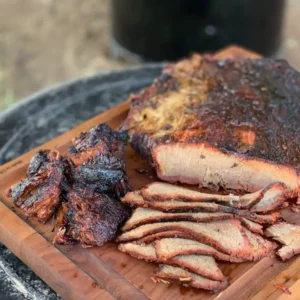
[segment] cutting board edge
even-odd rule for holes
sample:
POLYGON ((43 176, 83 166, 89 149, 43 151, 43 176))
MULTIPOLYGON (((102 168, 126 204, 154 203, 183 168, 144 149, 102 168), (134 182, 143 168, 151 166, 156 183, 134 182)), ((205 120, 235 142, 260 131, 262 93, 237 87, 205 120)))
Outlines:
MULTIPOLYGON (((96 296, 107 297, 104 299, 114 299, 107 291, 101 288, 96 285, 97 289, 95 287, 95 280, 92 278, 76 265, 56 248, 51 246, 51 244, 34 229, 12 211, 0 200, 0 241, 27 265, 33 269, 36 273, 52 287, 57 287, 56 292, 65 299, 82 299, 82 295, 87 295, 90 293, 96 296), (31 243, 33 236, 36 243, 39 242, 40 254, 44 251, 44 255, 47 257, 51 256, 54 261, 59 260, 59 265, 49 270, 49 266, 48 262, 44 261, 44 256, 42 255, 38 257, 43 268, 37 269, 31 260, 28 251, 35 249, 31 243), (75 279, 77 281, 83 279, 90 284, 88 291, 86 286, 84 287, 79 284, 73 285, 75 279), (70 284, 62 286, 56 283, 60 279, 66 279, 64 280, 70 284), (14 244, 15 238, 20 236, 19 244, 14 244), (15 227, 22 228, 22 232, 15 230, 15 227), (63 264, 63 270, 59 270, 63 264), (70 273, 74 274, 70 277, 70 273), (75 273, 77 277, 73 277, 75 273), (71 268, 66 270, 67 267, 71 268)), ((32 259, 38 259, 36 257, 32 259)))

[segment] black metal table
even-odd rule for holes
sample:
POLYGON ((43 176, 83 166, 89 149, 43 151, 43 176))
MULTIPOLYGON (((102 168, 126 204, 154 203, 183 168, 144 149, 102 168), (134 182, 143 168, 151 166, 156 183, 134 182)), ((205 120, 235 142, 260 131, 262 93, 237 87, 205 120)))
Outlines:
MULTIPOLYGON (((162 64, 149 64, 141 67, 128 68, 122 71, 100 74, 87 78, 71 81, 48 89, 35 94, 21 101, 16 105, 0 114, 0 165, 34 148, 108 109, 127 99, 130 94, 138 91, 152 82, 154 78, 161 73, 162 64)), ((59 299, 58 295, 52 290, 32 271, 10 251, 4 245, 0 244, 0 299, 35 299, 39 300, 48 299, 59 299)))

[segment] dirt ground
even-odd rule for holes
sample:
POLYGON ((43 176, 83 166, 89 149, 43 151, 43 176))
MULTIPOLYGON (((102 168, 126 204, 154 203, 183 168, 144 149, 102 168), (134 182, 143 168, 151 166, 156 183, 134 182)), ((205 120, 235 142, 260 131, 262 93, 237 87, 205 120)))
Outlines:
MULTIPOLYGON (((66 80, 89 75, 103 71, 121 68, 126 64, 108 57, 109 43, 109 29, 110 23, 109 0, 65 0, 61 1, 51 0, 0 0, 0 111, 7 107, 19 99, 47 86, 66 80)), ((296 68, 300 69, 300 59, 298 54, 300 50, 300 28, 297 23, 300 13, 300 0, 288 0, 283 46, 279 55, 288 59, 296 68)))
POLYGON ((24 97, 35 91, 52 84, 76 77, 90 75, 97 72, 120 68, 125 65, 108 57, 109 33, 109 0, 65 0, 61 1, 49 0, 0 0, 0 110, 9 105, 17 99, 24 97))

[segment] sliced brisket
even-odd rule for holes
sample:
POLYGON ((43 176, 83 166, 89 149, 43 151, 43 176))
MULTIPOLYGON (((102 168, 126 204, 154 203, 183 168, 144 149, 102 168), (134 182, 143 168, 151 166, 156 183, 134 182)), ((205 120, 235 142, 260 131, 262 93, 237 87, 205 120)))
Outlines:
POLYGON ((229 285, 227 281, 214 281, 198 275, 189 272, 181 268, 167 265, 162 265, 152 278, 156 282, 161 282, 165 283, 174 282, 181 284, 185 286, 188 286, 196 288, 208 290, 216 292, 224 289, 229 285))
POLYGON ((265 189, 262 189, 254 193, 246 194, 242 196, 228 195, 211 194, 203 193, 167 183, 159 182, 155 182, 150 184, 141 190, 141 193, 144 199, 150 201, 154 200, 158 201, 177 200, 191 202, 218 202, 223 204, 229 206, 240 208, 247 208, 252 206, 258 202, 264 195, 265 189))
MULTIPOLYGON (((124 203, 129 205, 133 207, 142 207, 147 208, 147 207, 167 212, 179 212, 192 210, 197 211, 216 212, 221 211, 220 205, 214 203, 204 202, 197 202, 193 203, 173 200, 165 201, 147 201, 143 199, 139 192, 134 192, 128 193, 120 200, 124 203)), ((225 212, 231 212, 234 208, 224 207, 225 212)))
MULTIPOLYGON (((225 278, 222 272, 217 265, 213 257, 205 255, 197 255, 179 255, 170 259, 165 263, 172 265, 182 267, 196 274, 215 280, 223 281, 225 278)), ((126 243, 124 244, 120 244, 118 248, 120 251, 125 252, 139 259, 143 259, 149 261, 160 263, 165 262, 159 258, 156 253, 154 246, 150 244, 146 245, 142 245, 131 243, 126 243)))
POLYGON ((166 213, 159 211, 147 208, 136 208, 131 216, 121 230, 127 231, 141 225, 161 222, 172 221, 188 221, 203 222, 207 222, 217 220, 227 219, 234 218, 234 215, 225 213, 212 212, 205 213, 207 212, 189 213, 166 213))
POLYGON ((269 227, 265 232, 266 235, 271 237, 279 242, 284 245, 284 246, 277 251, 277 254, 283 259, 281 260, 286 260, 294 256, 295 255, 300 253, 300 226, 298 225, 291 224, 285 223, 279 223, 269 227))
POLYGON ((171 237, 169 238, 163 238, 155 240, 155 247, 157 255, 161 260, 167 261, 173 257, 179 255, 195 254, 210 255, 214 257, 215 259, 228 262, 240 263, 246 260, 225 254, 208 245, 190 239, 182 238, 171 237))
POLYGON ((253 232, 263 234, 263 228, 260 224, 242 217, 232 214, 225 213, 211 212, 174 213, 166 213, 159 211, 147 208, 136 208, 131 217, 127 221, 123 227, 121 231, 127 231, 141 225, 162 222, 171 222, 183 221, 204 222, 208 222, 212 221, 229 219, 238 218, 246 228, 253 232))
POLYGON ((265 239, 261 236, 257 234, 253 233, 245 228, 243 228, 243 231, 247 237, 251 245, 248 250, 249 250, 249 254, 248 259, 253 261, 262 259, 262 258, 267 256, 272 257, 274 256, 274 249, 276 249, 277 245, 273 242, 271 242, 265 239))
POLYGON ((121 200, 124 203, 132 207, 138 207, 149 208, 160 211, 168 213, 207 212, 212 212, 227 213, 236 215, 242 217, 244 217, 259 223, 268 223, 273 224, 278 218, 280 213, 275 213, 271 215, 259 215, 253 212, 249 212, 248 210, 239 210, 234 208, 221 205, 215 203, 207 202, 188 202, 172 200, 164 201, 147 201, 143 199, 139 191, 134 191, 126 194, 121 200))
POLYGON ((130 231, 125 232, 118 237, 117 241, 123 242, 136 240, 150 234, 166 231, 173 230, 185 232, 191 236, 196 240, 212 246, 223 252, 240 257, 243 257, 244 252, 246 252, 250 245, 249 241, 243 232, 243 229, 239 221, 234 219, 232 220, 216 221, 208 223, 178 222, 174 223, 170 222, 165 222, 143 225, 130 231))
POLYGON ((174 223, 170 222, 166 222, 143 225, 139 227, 126 232, 122 234, 118 237, 117 241, 121 242, 134 241, 152 234, 169 231, 177 231, 186 233, 186 237, 211 246, 224 253, 247 260, 256 260, 259 258, 269 255, 275 244, 265 240, 258 235, 253 233, 242 227, 239 221, 234 219, 232 220, 215 221, 207 223, 179 222, 174 223))

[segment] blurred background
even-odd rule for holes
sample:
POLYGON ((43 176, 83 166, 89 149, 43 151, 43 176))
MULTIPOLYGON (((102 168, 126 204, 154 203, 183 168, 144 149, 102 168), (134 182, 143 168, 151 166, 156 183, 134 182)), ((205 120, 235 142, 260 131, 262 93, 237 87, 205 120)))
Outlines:
MULTIPOLYGON (((109 55, 111 47, 110 31, 111 25, 111 0, 65 0, 61 1, 53 0, 0 0, 0 111, 1 111, 34 92, 53 84, 79 77, 87 76, 100 72, 119 69, 132 63, 127 62, 123 59, 117 59, 109 55)), ((300 70, 300 28, 298 19, 300 15, 300 0, 287 0, 283 26, 281 47, 276 52, 276 56, 287 59, 296 69, 300 70)), ((268 1, 267 9, 273 14, 272 1, 268 1)))

